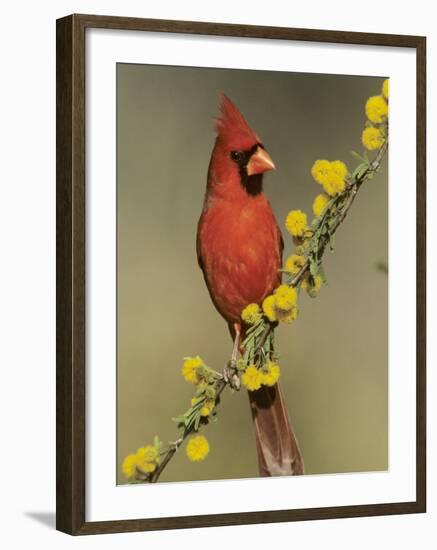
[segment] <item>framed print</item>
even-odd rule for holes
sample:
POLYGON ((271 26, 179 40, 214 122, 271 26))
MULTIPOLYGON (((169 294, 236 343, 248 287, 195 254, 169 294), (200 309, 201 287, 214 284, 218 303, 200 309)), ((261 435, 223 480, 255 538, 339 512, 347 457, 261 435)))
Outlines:
POLYGON ((425 248, 426 194, 426 42, 424 37, 82 15, 73 15, 57 20, 57 529, 73 535, 425 512, 426 506, 425 248))

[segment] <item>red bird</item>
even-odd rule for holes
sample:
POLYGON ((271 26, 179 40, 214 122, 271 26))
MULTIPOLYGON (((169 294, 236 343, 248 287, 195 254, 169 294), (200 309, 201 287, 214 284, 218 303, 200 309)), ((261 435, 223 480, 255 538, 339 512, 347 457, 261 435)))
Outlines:
MULTIPOLYGON (((237 108, 226 96, 222 94, 221 115, 216 124, 217 135, 209 166, 205 199, 197 233, 197 255, 211 298, 217 310, 227 322, 234 340, 234 360, 241 340, 245 337, 241 319, 241 312, 250 303, 262 304, 263 299, 281 283, 281 274, 283 243, 282 236, 270 204, 263 191, 263 174, 275 167, 261 140, 249 126, 237 108)), ((258 391, 249 392, 249 396, 255 429, 260 474, 264 476, 299 474, 303 473, 303 466, 298 445, 290 424, 280 388, 278 384, 273 387, 262 386, 258 391)))

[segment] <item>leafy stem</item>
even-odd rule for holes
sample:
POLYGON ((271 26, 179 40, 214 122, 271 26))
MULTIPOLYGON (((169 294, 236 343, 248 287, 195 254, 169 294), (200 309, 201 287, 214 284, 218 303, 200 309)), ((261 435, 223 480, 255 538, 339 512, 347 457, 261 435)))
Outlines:
MULTIPOLYGON (((318 275, 323 276, 322 260, 328 244, 333 250, 333 239, 338 229, 345 219, 352 206, 363 183, 373 178, 378 171, 388 148, 387 138, 373 160, 369 161, 367 155, 360 157, 355 154, 360 163, 348 178, 343 192, 335 196, 328 202, 322 215, 314 221, 311 230, 306 258, 300 270, 285 282, 289 287, 298 287, 305 277, 318 275)), ((188 436, 197 431, 201 425, 207 425, 212 419, 209 415, 203 417, 200 413, 200 408, 206 398, 201 391, 201 396, 186 413, 175 418, 181 430, 181 436, 175 441, 169 443, 167 448, 160 452, 160 461, 155 470, 141 478, 142 482, 156 483, 164 470, 188 436)), ((252 363, 260 364, 273 354, 273 332, 278 322, 270 322, 264 317, 248 330, 244 344, 246 349, 243 360, 244 364, 252 363)), ((239 366, 234 364, 230 361, 225 367, 221 374, 206 367, 209 386, 214 391, 214 408, 219 405, 222 392, 228 386, 234 389, 229 371, 231 370, 238 376, 239 366)))

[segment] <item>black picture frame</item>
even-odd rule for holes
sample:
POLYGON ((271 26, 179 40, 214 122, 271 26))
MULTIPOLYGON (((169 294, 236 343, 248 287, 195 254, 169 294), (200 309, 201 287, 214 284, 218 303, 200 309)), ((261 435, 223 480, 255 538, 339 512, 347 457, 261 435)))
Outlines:
POLYGON ((74 14, 57 21, 57 97, 57 200, 57 422, 57 530, 74 535, 233 525, 426 512, 426 237, 426 37, 321 30, 146 19, 74 14), (85 35, 88 28, 119 29, 137 31, 221 36, 382 46, 415 49, 417 65, 417 282, 416 435, 416 500, 408 502, 222 514, 90 522, 85 519, 86 498, 85 439, 86 414, 85 403, 85 290, 86 286, 85 265, 86 252, 85 223, 86 194, 85 189, 85 35))

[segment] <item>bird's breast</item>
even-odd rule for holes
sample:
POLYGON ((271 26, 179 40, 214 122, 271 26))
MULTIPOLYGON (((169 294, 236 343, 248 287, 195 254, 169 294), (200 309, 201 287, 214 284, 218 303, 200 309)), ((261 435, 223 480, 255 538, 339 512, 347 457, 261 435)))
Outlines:
POLYGON ((250 201, 246 204, 224 203, 219 202, 204 211, 199 224, 198 239, 200 260, 208 288, 215 305, 228 322, 238 322, 243 308, 250 303, 260 303, 280 283, 281 249, 279 230, 269 203, 266 199, 261 202, 250 201))

